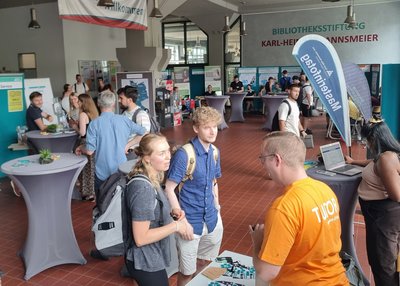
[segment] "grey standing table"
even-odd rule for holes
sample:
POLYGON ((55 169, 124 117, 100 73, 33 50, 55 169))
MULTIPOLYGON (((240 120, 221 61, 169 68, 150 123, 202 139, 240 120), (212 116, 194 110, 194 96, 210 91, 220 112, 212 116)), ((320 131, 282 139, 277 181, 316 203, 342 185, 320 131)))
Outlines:
MULTIPOLYGON (((178 266, 179 266, 177 250, 176 245, 175 236, 171 234, 170 239, 170 245, 171 259, 170 266, 166 268, 166 270, 168 277, 169 277, 178 272, 179 271, 178 266)), ((132 160, 130 160, 123 163, 119 166, 119 172, 120 172, 126 175, 130 172, 138 160, 136 159, 132 160)))
POLYGON ((65 153, 71 153, 74 151, 73 149, 78 139, 78 133, 74 131, 72 132, 68 132, 57 134, 48 133, 45 135, 41 134, 41 131, 36 130, 34 131, 30 131, 26 133, 27 139, 30 144, 35 148, 35 152, 38 153, 42 149, 48 149, 54 153, 60 152, 65 153))
POLYGON ((273 118, 280 105, 281 102, 288 97, 286 92, 282 94, 272 95, 263 95, 262 98, 263 101, 266 109, 266 120, 264 126, 263 124, 263 129, 267 130, 271 130, 273 118))
POLYGON ((231 93, 226 93, 227 96, 230 96, 231 106, 231 113, 230 117, 229 122, 244 122, 243 109, 243 101, 247 93, 245 92, 233 92, 231 93))
POLYGON ((368 280, 364 274, 358 260, 357 254, 355 249, 353 236, 354 230, 354 216, 358 195, 357 189, 361 179, 361 174, 353 176, 348 176, 337 174, 330 176, 316 173, 317 169, 326 170, 321 164, 317 166, 307 170, 307 174, 311 177, 325 183, 333 190, 337 197, 340 209, 341 230, 342 250, 351 255, 354 259, 356 264, 362 273, 365 285, 370 285, 368 280))
POLYGON ((28 214, 28 229, 26 241, 20 253, 25 265, 26 272, 24 278, 26 280, 46 269, 61 264, 85 264, 86 261, 81 252, 77 243, 73 229, 71 217, 71 198, 74 185, 80 172, 88 160, 85 156, 78 156, 68 153, 60 153, 58 159, 49 164, 41 165, 38 161, 39 155, 26 156, 6 162, 1 167, 1 171, 9 176, 19 188, 26 203, 28 214))
POLYGON ((229 96, 206 96, 205 98, 208 105, 214 108, 220 113, 222 117, 222 121, 220 125, 219 124, 218 129, 222 130, 226 128, 228 128, 228 126, 224 118, 224 107, 226 102, 229 98, 229 96))

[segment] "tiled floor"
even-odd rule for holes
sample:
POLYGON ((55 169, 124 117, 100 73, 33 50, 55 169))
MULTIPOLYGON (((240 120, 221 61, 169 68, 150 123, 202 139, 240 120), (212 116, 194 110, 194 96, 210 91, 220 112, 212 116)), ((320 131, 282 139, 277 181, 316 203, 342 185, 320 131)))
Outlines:
MULTIPOLYGON (((251 244, 248 232, 248 225, 263 221, 264 214, 273 200, 280 192, 271 181, 266 180, 265 173, 258 160, 261 139, 266 133, 260 129, 265 118, 259 115, 248 115, 245 123, 229 123, 229 128, 220 132, 216 144, 221 150, 222 171, 223 175, 219 181, 223 220, 225 229, 223 242, 221 251, 228 250, 250 255, 251 244)), ((113 258, 108 261, 99 261, 91 258, 88 254, 91 243, 91 211, 94 204, 89 202, 71 201, 73 224, 77 240, 81 250, 88 262, 86 265, 62 265, 46 270, 27 281, 23 281, 24 271, 24 266, 21 259, 17 256, 18 250, 23 246, 27 229, 27 214, 23 198, 18 198, 13 195, 7 178, 0 180, 0 268, 5 274, 2 280, 3 286, 24 285, 132 285, 133 281, 120 277, 119 272, 122 262, 122 258, 113 258)), ((354 235, 359 260, 366 275, 371 280, 371 274, 367 262, 365 246, 365 229, 362 216, 357 213, 354 225, 354 235)), ((307 159, 315 160, 318 152, 318 146, 332 141, 325 138, 325 131, 326 125, 325 116, 312 118, 311 127, 314 134, 315 148, 307 150, 307 159)), ((169 129, 163 132, 172 144, 183 144, 193 135, 191 124, 186 120, 182 126, 169 129)), ((352 152, 354 158, 363 158, 365 154, 365 148, 357 143, 353 143, 352 152)), ((170 285, 176 285, 176 276, 170 278, 170 285)))

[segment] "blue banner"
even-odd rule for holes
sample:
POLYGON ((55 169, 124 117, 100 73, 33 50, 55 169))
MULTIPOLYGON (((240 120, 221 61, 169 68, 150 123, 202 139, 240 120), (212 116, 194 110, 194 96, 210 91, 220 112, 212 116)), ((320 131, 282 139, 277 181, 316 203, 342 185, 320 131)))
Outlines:
POLYGON ((310 81, 315 91, 324 105, 331 119, 334 123, 345 142, 349 148, 351 145, 351 139, 348 100, 345 80, 340 60, 332 44, 322 36, 313 35, 307 35, 299 39, 295 45, 292 53, 300 65, 310 81))
POLYGON ((346 81, 347 92, 360 111, 364 118, 364 119, 368 120, 372 117, 371 96, 369 87, 368 82, 363 71, 359 67, 359 66, 353 63, 343 63, 343 70, 346 81))

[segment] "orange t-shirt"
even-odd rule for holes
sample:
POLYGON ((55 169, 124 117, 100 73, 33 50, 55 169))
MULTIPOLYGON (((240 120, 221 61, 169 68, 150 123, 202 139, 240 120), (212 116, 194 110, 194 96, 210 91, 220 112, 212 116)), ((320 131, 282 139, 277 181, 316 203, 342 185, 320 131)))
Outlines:
POLYGON ((276 199, 266 214, 264 239, 259 256, 262 261, 281 266, 281 270, 276 278, 271 281, 271 285, 331 285, 349 285, 339 254, 341 247, 341 228, 339 214, 339 207, 336 196, 330 188, 322 182, 310 178, 306 178, 295 182, 284 190, 284 194, 276 199))

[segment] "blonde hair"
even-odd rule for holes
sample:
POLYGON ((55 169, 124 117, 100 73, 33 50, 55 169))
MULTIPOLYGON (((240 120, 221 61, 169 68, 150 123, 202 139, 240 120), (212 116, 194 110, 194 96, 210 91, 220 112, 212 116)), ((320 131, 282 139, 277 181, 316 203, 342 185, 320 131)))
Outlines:
POLYGON ((149 172, 150 164, 145 161, 143 157, 147 155, 150 156, 154 152, 152 143, 158 141, 163 140, 167 141, 166 137, 161 134, 149 133, 142 138, 138 146, 134 150, 135 154, 138 156, 138 160, 132 170, 128 175, 129 179, 135 175, 140 174, 147 176, 150 180, 153 186, 159 188, 161 183, 164 179, 164 172, 162 171, 155 174, 149 172))
POLYGON ((305 159, 306 153, 306 148, 303 141, 295 134, 291 132, 281 131, 275 131, 277 132, 272 132, 266 135, 263 139, 262 147, 263 151, 267 154, 279 154, 285 164, 290 167, 303 167, 305 159))
POLYGON ((99 116, 98 111, 94 102, 90 95, 86 94, 80 94, 78 97, 79 101, 82 103, 81 108, 81 112, 85 112, 91 120, 92 120, 98 117, 99 116))
POLYGON ((198 126, 209 123, 213 123, 220 124, 222 120, 222 117, 220 113, 215 109, 211 107, 207 106, 208 107, 199 107, 194 111, 192 119, 195 126, 198 126))

